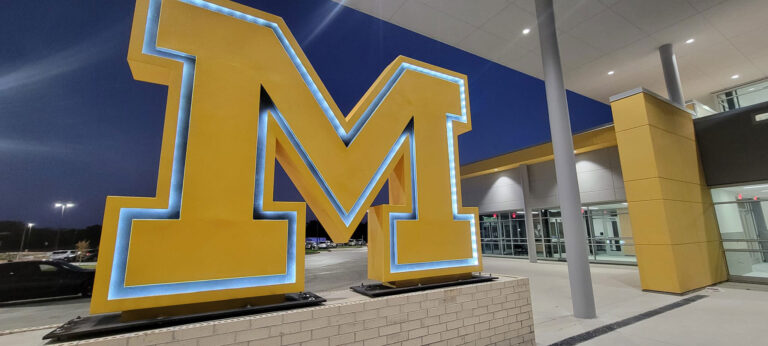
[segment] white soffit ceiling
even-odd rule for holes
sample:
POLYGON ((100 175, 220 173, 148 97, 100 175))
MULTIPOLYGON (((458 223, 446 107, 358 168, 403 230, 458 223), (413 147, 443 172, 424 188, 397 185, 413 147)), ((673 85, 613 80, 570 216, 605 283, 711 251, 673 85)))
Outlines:
MULTIPOLYGON (((561 55, 567 88, 605 103, 610 96, 640 86, 667 95, 657 49, 661 44, 674 43, 685 97, 714 105, 711 93, 768 76, 768 0, 554 0, 561 55), (696 41, 689 44, 684 43, 691 38, 696 41)), ((344 5, 538 78, 543 78, 537 31, 534 0, 333 0, 344 5), (531 28, 530 35, 521 34, 524 28, 531 28)))

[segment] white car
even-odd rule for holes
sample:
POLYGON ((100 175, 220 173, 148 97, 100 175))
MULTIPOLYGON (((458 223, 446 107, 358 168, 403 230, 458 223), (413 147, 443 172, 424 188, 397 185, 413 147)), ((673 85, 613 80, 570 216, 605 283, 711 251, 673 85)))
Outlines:
POLYGON ((75 260, 77 256, 77 251, 75 250, 58 250, 51 252, 49 256, 50 260, 56 260, 70 262, 75 260))
POLYGON ((328 243, 324 242, 319 242, 321 243, 317 243, 319 244, 317 245, 319 249, 327 249, 328 247, 328 243))

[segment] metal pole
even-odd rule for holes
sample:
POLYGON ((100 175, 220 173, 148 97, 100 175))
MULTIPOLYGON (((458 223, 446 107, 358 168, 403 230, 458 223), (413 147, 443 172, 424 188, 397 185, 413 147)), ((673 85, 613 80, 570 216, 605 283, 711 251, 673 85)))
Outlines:
POLYGON ((32 230, 34 226, 34 224, 31 224, 29 227, 29 239, 27 241, 31 244, 29 245, 33 245, 33 242, 31 237, 32 235, 32 230))
POLYGON ((596 314, 586 240, 587 234, 581 215, 581 203, 575 165, 572 136, 557 38, 552 0, 536 0, 536 9, 538 24, 547 102, 557 180, 557 187, 563 222, 567 254, 567 262, 574 316, 578 318, 595 318, 596 314))
POLYGON ((25 226, 22 233, 22 237, 21 239, 19 251, 16 258, 17 262, 20 258, 21 254, 23 250, 23 246, 25 238, 27 227, 29 227, 31 232, 31 226, 25 225, 25 226))
POLYGON ((673 102, 681 106, 684 106, 684 100, 678 68, 672 44, 667 43, 659 47, 659 51, 664 77, 669 99, 673 102))
POLYGON ((520 165, 519 168, 522 184, 523 196, 524 211, 526 235, 528 250, 528 255, 530 263, 537 263, 537 250, 534 236, 534 232, 531 203, 530 202, 530 189, 528 171, 527 165, 520 165))
POLYGON ((56 236, 55 247, 54 251, 58 250, 59 248, 59 242, 60 234, 62 229, 61 229, 63 225, 64 212, 66 207, 66 205, 62 205, 61 208, 62 208, 61 213, 61 217, 59 225, 59 229, 57 231, 56 236))

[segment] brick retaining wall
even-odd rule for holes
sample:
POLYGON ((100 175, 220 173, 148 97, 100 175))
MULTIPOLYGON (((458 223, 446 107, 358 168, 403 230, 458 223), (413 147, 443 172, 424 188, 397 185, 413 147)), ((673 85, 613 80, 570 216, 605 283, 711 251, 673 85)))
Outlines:
POLYGON ((358 345, 366 346, 391 345, 529 345, 535 345, 528 278, 501 276, 498 281, 426 291, 373 299, 342 291, 345 298, 329 302, 322 306, 199 323, 69 343, 65 344, 125 346, 132 345, 358 345))

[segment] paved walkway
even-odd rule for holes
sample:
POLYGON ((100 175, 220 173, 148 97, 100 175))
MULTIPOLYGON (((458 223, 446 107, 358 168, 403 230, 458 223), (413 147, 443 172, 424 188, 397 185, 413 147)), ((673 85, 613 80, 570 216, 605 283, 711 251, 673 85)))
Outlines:
POLYGON ((768 286, 731 283, 725 283, 684 296, 645 292, 641 291, 637 267, 629 266, 591 264, 591 268, 597 308, 598 318, 589 320, 577 319, 571 316, 571 306, 566 263, 558 262, 540 262, 533 265, 525 260, 493 258, 484 258, 484 265, 487 272, 522 275, 530 278, 537 344, 548 345, 566 338, 670 304, 692 295, 700 294, 708 296, 703 299, 608 333, 585 342, 580 345, 766 345, 767 335, 763 328, 768 320, 768 286))
MULTIPOLYGON (((584 320, 572 318, 566 262, 540 262, 532 265, 528 260, 484 257, 485 272, 529 277, 531 281, 533 309, 537 344, 545 345, 679 301, 685 297, 641 291, 637 267, 591 264, 598 314, 598 319, 584 320)), ((768 318, 768 286, 726 283, 696 292, 707 297, 586 341, 582 345, 765 345, 766 333, 763 328, 768 318)), ((365 282, 367 266, 366 261, 367 252, 365 248, 323 253, 307 256, 306 272, 307 288, 333 301, 340 290, 365 282)), ((68 299, 0 307, 0 330, 50 325, 61 322, 87 312, 88 299, 68 299)), ((41 344, 40 337, 50 329, 39 330, 0 336, 0 345, 41 344)))

